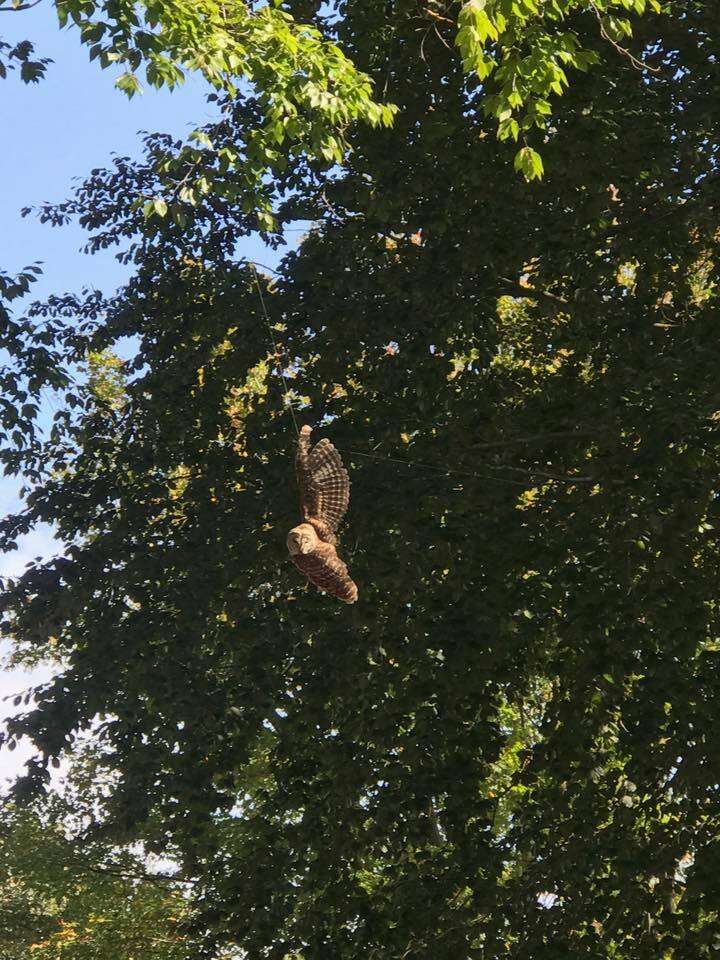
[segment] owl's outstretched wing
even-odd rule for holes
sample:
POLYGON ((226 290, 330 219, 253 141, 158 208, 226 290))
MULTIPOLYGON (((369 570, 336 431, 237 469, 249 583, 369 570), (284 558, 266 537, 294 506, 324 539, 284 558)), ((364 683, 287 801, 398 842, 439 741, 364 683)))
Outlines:
POLYGON ((320 441, 310 450, 310 438, 311 428, 304 426, 301 431, 296 462, 301 498, 301 506, 304 518, 312 517, 324 521, 335 533, 349 505, 350 481, 339 454, 335 447, 326 438, 320 441))
POLYGON ((350 492, 350 481, 337 449, 326 439, 322 439, 311 451, 309 457, 310 471, 313 485, 317 491, 317 517, 328 524, 332 530, 336 531, 348 508, 350 492))

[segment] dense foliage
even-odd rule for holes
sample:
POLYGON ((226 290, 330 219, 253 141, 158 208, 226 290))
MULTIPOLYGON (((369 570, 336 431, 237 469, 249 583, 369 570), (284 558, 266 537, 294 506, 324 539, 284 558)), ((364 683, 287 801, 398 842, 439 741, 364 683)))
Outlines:
MULTIPOLYGON (((274 244, 299 217, 315 224, 275 276, 258 278, 272 329, 241 244, 257 221, 222 154, 253 137, 262 102, 222 94, 222 120, 205 130, 195 158, 167 137, 149 137, 145 158, 93 173, 66 204, 40 212, 51 223, 79 217, 96 248, 117 244, 136 273, 116 297, 59 295, 8 324, 6 380, 28 396, 67 377, 66 404, 45 438, 33 426, 33 411, 8 406, 6 464, 30 478, 26 510, 0 527, 5 550, 38 521, 54 522, 68 545, 65 555, 27 570, 4 594, 5 630, 23 657, 51 652, 63 661, 62 671, 9 726, 8 737, 30 736, 39 751, 16 790, 19 800, 43 790, 48 760, 69 750, 78 730, 91 728, 113 787, 96 796, 92 833, 178 855, 193 883, 193 906, 208 957, 234 945, 249 958, 612 958, 694 960, 717 952, 720 899, 718 539, 717 245, 720 27, 712 0, 684 0, 636 20, 631 52, 596 22, 608 4, 557 4, 590 65, 550 107, 541 148, 545 177, 530 184, 513 174, 514 136, 496 140, 496 120, 457 51, 457 8, 361 0, 322 18, 300 0, 286 11, 315 21, 399 109, 391 129, 351 128, 345 161, 311 152, 298 154, 267 183, 274 244), (291 463, 295 435, 279 372, 286 369, 296 416, 331 435, 352 471, 352 504, 342 548, 361 591, 358 605, 346 609, 306 588, 285 557, 285 532, 298 518, 291 463), (173 216, 165 216, 183 179, 204 175, 209 186, 173 216), (134 358, 121 366, 111 353, 119 341, 135 346, 134 358)), ((500 4, 473 4, 495 18, 500 4)))
POLYGON ((142 858, 124 851, 120 856, 96 843, 82 851, 61 825, 69 812, 56 803, 51 813, 5 807, 0 813, 0 875, 4 879, 0 893, 0 959, 8 960, 98 960, 102 958, 122 960, 183 960, 193 956, 190 909, 177 884, 160 872, 149 872, 142 858))

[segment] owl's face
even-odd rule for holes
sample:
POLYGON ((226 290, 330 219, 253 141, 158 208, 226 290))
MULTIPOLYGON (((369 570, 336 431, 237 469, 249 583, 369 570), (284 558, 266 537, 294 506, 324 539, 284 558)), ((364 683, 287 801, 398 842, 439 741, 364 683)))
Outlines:
POLYGON ((317 535, 312 527, 308 524, 301 524, 290 531, 287 538, 287 544, 290 555, 307 554, 312 552, 318 541, 317 535))

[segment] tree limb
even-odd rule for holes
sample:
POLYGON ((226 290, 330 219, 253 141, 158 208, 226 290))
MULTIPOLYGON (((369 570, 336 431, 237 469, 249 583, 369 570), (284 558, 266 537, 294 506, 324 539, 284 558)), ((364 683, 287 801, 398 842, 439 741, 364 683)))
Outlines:
POLYGON ((33 0, 33 2, 22 3, 18 5, 8 6, 4 6, 0 5, 0 12, 19 12, 31 9, 39 4, 42 0, 33 0))

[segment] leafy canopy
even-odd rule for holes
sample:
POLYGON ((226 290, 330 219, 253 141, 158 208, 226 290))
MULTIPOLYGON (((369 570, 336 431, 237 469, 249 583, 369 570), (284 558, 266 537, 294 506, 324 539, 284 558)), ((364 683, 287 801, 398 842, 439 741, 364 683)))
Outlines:
MULTIPOLYGON (((659 0, 557 0, 542 3, 535 0, 466 0, 461 7, 456 41, 461 53, 465 69, 483 82, 481 106, 484 112, 498 120, 498 137, 502 140, 524 138, 536 129, 546 134, 552 124, 552 95, 561 96, 569 85, 568 69, 586 70, 600 61, 598 51, 582 41, 578 27, 589 18, 595 18, 600 35, 640 69, 644 66, 621 44, 633 36, 629 14, 660 13, 664 7, 659 0)), ((543 166, 539 154, 527 144, 516 154, 515 167, 529 180, 542 178, 543 166)))
POLYGON ((180 885, 158 871, 150 872, 141 856, 96 844, 85 845, 68 830, 68 811, 57 801, 48 808, 19 810, 7 804, 0 813, 0 874, 4 880, 0 896, 0 926, 3 932, 0 953, 2 960, 111 960, 130 960, 139 955, 148 960, 183 960, 193 956, 190 913, 180 885))
MULTIPOLYGON (((261 6, 221 0, 121 3, 111 0, 55 0, 60 26, 75 25, 92 58, 105 68, 113 64, 125 69, 115 82, 130 98, 143 89, 137 72, 144 64, 146 81, 153 87, 174 87, 183 82, 187 71, 200 71, 214 88, 234 93, 243 82, 259 93, 259 117, 245 154, 226 148, 224 163, 242 168, 251 181, 247 203, 261 208, 260 225, 270 230, 274 225, 267 203, 262 201, 262 178, 287 159, 279 149, 284 143, 340 163, 347 147, 345 132, 349 123, 360 120, 375 126, 391 124, 397 105, 375 103, 368 74, 359 70, 337 45, 325 39, 326 30, 297 21, 284 7, 297 7, 304 20, 312 13, 325 29, 342 9, 342 4, 331 5, 322 17, 314 4, 272 2, 261 6)), ((659 0, 468 0, 460 5, 455 42, 467 73, 478 80, 482 111, 498 121, 498 138, 525 141, 538 131, 545 136, 552 131, 552 96, 561 96, 569 84, 568 70, 586 70, 600 61, 600 51, 582 42, 581 33, 588 19, 595 21, 599 35, 639 69, 646 67, 623 45, 632 37, 631 16, 671 10, 659 0)), ((37 82, 44 74, 49 60, 31 61, 32 45, 28 40, 13 47, 0 41, 0 78, 18 61, 23 82, 37 82)), ((514 167, 529 180, 543 177, 543 161, 534 146, 526 142, 516 154, 514 167)), ((437 25, 451 24, 455 4, 430 0, 419 16, 442 38, 437 25)), ((145 214, 164 216, 168 210, 163 200, 149 199, 145 214)), ((194 201, 203 184, 184 183, 186 199, 194 201)), ((0 10, 27 10, 25 3, 0 4, 0 10)))
MULTIPOLYGON (((177 217, 166 162, 184 147, 159 134, 148 138, 144 155, 92 173, 66 203, 40 211, 51 224, 81 219, 92 250, 115 245, 134 273, 116 296, 61 294, 22 310, 31 275, 6 281, 4 465, 27 476, 26 507, 0 524, 3 550, 39 522, 54 523, 68 548, 4 585, 3 628, 21 658, 53 654, 63 669, 7 726, 8 741, 29 737, 37 752, 15 790, 18 800, 44 795, 51 758, 73 755, 81 731, 91 731, 103 787, 90 796, 88 835, 177 855, 193 884, 190 896, 206 957, 233 950, 254 960, 574 958, 696 960, 716 955, 720 896, 717 731, 720 727, 717 336, 720 35, 715 2, 684 0, 669 15, 637 18, 631 59, 605 40, 591 11, 574 11, 579 47, 600 57, 594 69, 574 74, 541 152, 545 176, 528 184, 511 172, 517 144, 501 140, 453 46, 457 28, 411 3, 339 3, 332 22, 316 21, 399 110, 391 128, 352 127, 343 164, 289 151, 266 188, 278 244, 299 217, 314 224, 271 279, 260 275, 272 336, 241 243, 256 227, 256 209, 244 202, 243 168, 221 167, 222 151, 251 137, 257 117, 252 100, 221 97, 222 118, 205 129, 198 176, 221 172, 177 217), (352 474, 352 504, 343 542, 362 600, 348 610, 308 590, 286 560, 284 534, 298 520, 292 465, 294 433, 280 372, 284 371, 299 419, 332 436, 352 474), (60 389, 64 402, 45 435, 29 407, 46 384, 60 389), (140 203, 158 196, 169 214, 144 217, 140 203), (121 367, 111 356, 130 342, 133 354, 121 367)), ((288 12, 312 17, 299 1, 288 12)))

